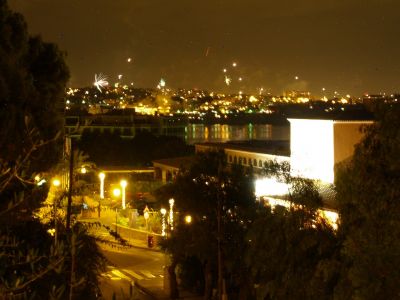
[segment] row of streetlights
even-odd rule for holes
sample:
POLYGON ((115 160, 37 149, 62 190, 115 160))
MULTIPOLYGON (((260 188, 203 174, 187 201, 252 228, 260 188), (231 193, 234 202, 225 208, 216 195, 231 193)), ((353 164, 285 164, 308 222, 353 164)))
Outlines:
MULTIPOLYGON (((122 209, 125 209, 126 207, 126 189, 128 182, 124 179, 123 178, 120 182, 121 190, 117 189, 114 189, 113 192, 114 196, 120 197, 121 191, 122 189, 122 209)), ((104 172, 100 172, 99 174, 100 184, 100 199, 104 199, 104 188, 105 174, 104 172)))
MULTIPOLYGON (((121 194, 122 189, 122 209, 126 209, 126 192, 127 182, 124 178, 120 182, 121 190, 117 188, 113 190, 113 195, 118 198, 121 194)), ((175 230, 174 229, 174 207, 175 201, 172 197, 169 201, 169 214, 168 223, 171 231, 175 230)), ((166 237, 166 230, 167 222, 166 217, 167 211, 165 208, 161 208, 160 212, 162 217, 162 230, 161 235, 166 237)), ((100 180, 100 199, 105 199, 104 192, 104 182, 106 176, 104 172, 100 172, 98 176, 100 180)), ((54 178, 52 184, 56 187, 61 185, 60 179, 54 178)), ((185 215, 185 223, 190 224, 192 221, 192 217, 189 215, 185 215)), ((147 215, 144 216, 147 222, 149 216, 147 211, 147 215)), ((82 168, 81 172, 86 174, 84 168, 82 168)))

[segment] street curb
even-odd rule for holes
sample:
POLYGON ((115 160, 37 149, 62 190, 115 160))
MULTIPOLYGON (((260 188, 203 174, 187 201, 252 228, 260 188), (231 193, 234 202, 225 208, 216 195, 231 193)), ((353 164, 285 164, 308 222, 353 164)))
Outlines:
POLYGON ((168 298, 166 294, 166 296, 162 298, 157 297, 157 295, 149 289, 145 287, 142 286, 139 282, 140 281, 134 280, 135 288, 137 288, 147 295, 149 296, 154 300, 165 299, 169 299, 169 296, 168 298))
MULTIPOLYGON (((118 233, 122 238, 128 242, 128 246, 134 248, 150 251, 157 252, 162 252, 162 250, 157 246, 156 246, 153 248, 151 248, 143 246, 136 245, 130 242, 130 240, 124 237, 120 234, 118 233)), ((100 223, 103 227, 104 225, 105 224, 100 221, 94 221, 94 222, 87 220, 85 221, 84 219, 84 222, 89 223, 100 223)), ((111 224, 115 226, 115 223, 113 223, 111 224)), ((119 244, 122 246, 124 245, 119 244)))

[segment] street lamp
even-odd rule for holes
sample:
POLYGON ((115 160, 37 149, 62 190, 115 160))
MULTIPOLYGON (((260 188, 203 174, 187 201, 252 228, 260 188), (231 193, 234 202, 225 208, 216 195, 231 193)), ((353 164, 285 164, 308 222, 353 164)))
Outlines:
POLYGON ((53 186, 58 187, 61 185, 61 181, 57 178, 53 179, 52 182, 53 186))
POLYGON ((149 212, 145 211, 144 213, 144 217, 146 225, 146 231, 148 231, 148 226, 149 212))
POLYGON ((114 188, 113 191, 113 196, 115 197, 119 197, 121 194, 121 190, 118 188, 114 188))
POLYGON ((186 215, 185 218, 185 222, 186 224, 190 224, 192 222, 192 218, 191 215, 186 215))
POLYGON ((145 213, 143 213, 146 224, 146 231, 149 231, 148 226, 148 220, 150 215, 149 214, 149 208, 146 206, 148 205, 146 205, 143 212, 145 213))
POLYGON ((99 174, 100 184, 100 197, 98 205, 98 216, 100 219, 101 204, 101 200, 105 199, 104 198, 104 184, 105 174, 104 172, 100 172, 99 174))
MULTIPOLYGON (((53 204, 54 212, 53 210, 54 218, 54 231, 52 231, 54 234, 54 243, 57 244, 57 207, 57 195, 54 196, 53 204)), ((57 191, 60 186, 61 184, 61 182, 58 178, 54 178, 52 181, 52 184, 57 191)))
POLYGON ((104 199, 104 184, 105 174, 104 172, 100 172, 99 174, 100 184, 100 199, 104 199))
POLYGON ((174 229, 173 224, 173 213, 174 199, 172 198, 170 199, 169 200, 170 209, 169 212, 169 218, 171 232, 174 229))
POLYGON ((165 223, 166 210, 165 208, 161 208, 160 213, 161 211, 162 219, 162 228, 161 235, 164 236, 166 235, 166 221, 165 223))
POLYGON ((127 185, 127 181, 125 180, 121 180, 120 183, 122 190, 122 209, 125 209, 126 207, 126 190, 125 190, 127 185))

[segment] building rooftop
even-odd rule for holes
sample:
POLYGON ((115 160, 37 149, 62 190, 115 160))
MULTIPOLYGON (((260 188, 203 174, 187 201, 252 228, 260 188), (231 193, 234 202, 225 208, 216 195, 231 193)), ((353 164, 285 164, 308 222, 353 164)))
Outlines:
POLYGON ((347 107, 343 110, 339 109, 335 109, 331 111, 325 111, 318 110, 306 112, 300 111, 296 112, 294 111, 286 114, 287 119, 301 119, 322 120, 345 121, 373 121, 374 117, 373 113, 363 108, 356 107, 352 108, 347 107))
POLYGON ((154 166, 158 165, 156 164, 172 167, 178 169, 189 169, 193 162, 194 162, 195 158, 194 156, 184 156, 186 157, 181 157, 171 158, 161 159, 152 161, 154 166))
POLYGON ((290 156, 290 142, 287 140, 271 140, 267 141, 263 140, 249 140, 245 141, 231 141, 223 143, 200 143, 196 145, 203 145, 211 147, 218 149, 229 149, 242 151, 262 153, 262 154, 266 154, 284 156, 290 156))

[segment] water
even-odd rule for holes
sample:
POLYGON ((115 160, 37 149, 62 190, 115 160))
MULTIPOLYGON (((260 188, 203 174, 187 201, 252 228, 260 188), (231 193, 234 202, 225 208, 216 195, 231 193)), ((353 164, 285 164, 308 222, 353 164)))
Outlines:
POLYGON ((190 124, 185 127, 185 139, 188 144, 191 144, 205 142, 224 142, 229 141, 252 140, 289 140, 290 136, 290 126, 282 126, 267 124, 256 124, 238 125, 216 124, 211 125, 197 124, 190 124))

